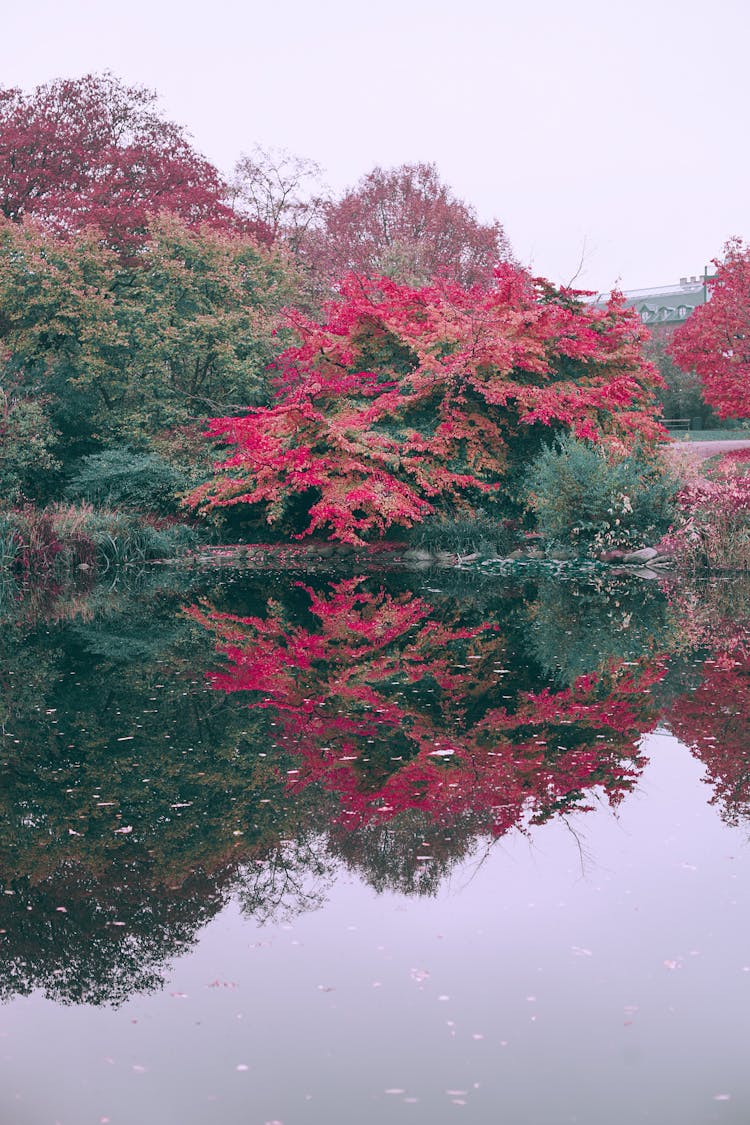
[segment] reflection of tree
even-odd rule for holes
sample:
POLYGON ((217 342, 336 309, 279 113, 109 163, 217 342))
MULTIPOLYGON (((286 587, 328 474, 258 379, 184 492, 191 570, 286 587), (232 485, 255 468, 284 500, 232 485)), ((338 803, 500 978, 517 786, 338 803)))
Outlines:
POLYGON ((283 789, 263 750, 267 749, 266 715, 249 713, 207 689, 200 666, 213 657, 209 638, 180 613, 181 593, 160 588, 130 591, 82 616, 62 614, 57 622, 18 621, 1 632, 0 706, 4 751, 0 765, 0 891, 0 913, 0 996, 41 988, 61 1000, 119 1003, 132 992, 156 987, 171 957, 184 950, 238 882, 252 883, 272 864, 279 881, 285 835, 309 833, 310 814, 304 801, 291 812, 276 799, 283 789))
POLYGON ((540 583, 538 597, 530 608, 530 648, 542 668, 562 684, 569 685, 580 675, 598 670, 613 661, 637 661, 650 654, 658 657, 675 644, 675 626, 670 620, 668 604, 661 589, 645 583, 635 583, 629 578, 605 573, 593 573, 583 581, 565 576, 546 578, 540 583))
POLYGON ((15 879, 0 897, 0 999, 6 1000, 41 988, 49 998, 65 1003, 120 1004, 138 992, 152 991, 161 986, 169 961, 187 950, 194 942, 196 932, 223 906, 226 896, 222 888, 223 878, 208 878, 198 870, 177 887, 150 887, 137 863, 108 873, 105 877, 82 866, 70 864, 35 884, 28 879, 15 879))
POLYGON ((40 989, 68 1002, 118 1003, 135 992, 160 986, 172 958, 184 950, 230 894, 260 922, 318 906, 340 863, 357 870, 376 888, 432 894, 456 863, 510 830, 589 807, 597 796, 615 804, 633 783, 643 764, 635 744, 655 720, 653 694, 662 666, 654 656, 673 640, 659 597, 650 591, 634 627, 622 628, 634 596, 616 588, 600 603, 590 584, 583 593, 526 583, 499 591, 489 583, 446 591, 410 592, 404 574, 381 581, 358 579, 302 586, 275 575, 203 578, 206 601, 182 613, 187 593, 175 579, 105 594, 94 590, 86 603, 66 602, 46 623, 34 614, 15 618, 0 634, 0 706, 4 733, 0 763, 0 892, 0 953, 0 997, 40 989), (571 651, 545 667, 549 655, 568 639, 571 651), (575 614, 593 621, 590 637, 575 614))
MULTIPOLYGON (((351 862, 357 854, 380 886, 388 883, 386 855, 394 858, 394 882, 403 887, 407 858, 418 885, 430 880, 418 857, 431 848, 430 827, 452 843, 444 858, 466 852, 467 836, 500 835, 526 823, 538 823, 555 814, 589 807, 594 790, 616 803, 637 777, 643 763, 635 746, 641 734, 656 722, 648 691, 663 673, 658 661, 604 662, 598 672, 578 677, 561 692, 540 684, 520 688, 502 618, 476 624, 450 599, 436 609, 417 596, 367 589, 363 578, 337 582, 324 594, 300 585, 308 600, 304 612, 292 618, 279 601, 269 600, 265 615, 241 617, 204 607, 191 610, 193 618, 213 632, 226 664, 211 676, 213 687, 224 693, 247 692, 251 710, 272 714, 276 745, 300 758, 283 780, 289 797, 313 785, 336 795, 339 806, 330 841, 351 862)), ((528 678, 527 659, 519 675, 528 678)))
POLYGON ((691 690, 682 692, 671 703, 666 715, 672 731, 707 768, 706 781, 715 788, 712 803, 719 805, 723 819, 734 825, 750 818, 750 621, 750 583, 733 581, 706 585, 698 597, 695 591, 681 591, 675 597, 675 607, 693 644, 702 653, 700 682, 691 690))

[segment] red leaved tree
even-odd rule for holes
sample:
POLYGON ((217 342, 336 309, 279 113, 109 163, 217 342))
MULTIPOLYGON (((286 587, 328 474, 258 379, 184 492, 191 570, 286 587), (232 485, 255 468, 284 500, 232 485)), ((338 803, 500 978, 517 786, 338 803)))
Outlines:
POLYGON ((279 404, 236 418, 215 418, 209 435, 235 447, 231 456, 218 466, 214 478, 193 493, 190 502, 205 509, 247 504, 300 536, 320 532, 354 545, 387 532, 392 526, 409 527, 437 510, 469 510, 506 490, 512 500, 519 485, 513 474, 559 431, 628 449, 637 434, 650 441, 659 435, 652 392, 659 378, 640 353, 642 327, 617 297, 603 310, 582 302, 576 294, 533 279, 513 265, 500 267, 492 288, 463 288, 447 281, 417 290, 390 280, 350 277, 341 283, 341 300, 331 303, 324 325, 294 315, 291 322, 301 341, 278 359, 279 404))
POLYGON ((491 284, 495 265, 512 257, 508 242, 500 223, 482 224, 471 207, 454 196, 450 188, 441 181, 435 164, 417 163, 390 169, 375 168, 339 199, 327 203, 322 210, 322 218, 310 232, 303 249, 313 273, 332 284, 351 271, 366 277, 386 275, 411 285, 422 285, 442 276, 463 285, 491 284))
POLYGON ((709 301, 695 310, 687 321, 675 331, 669 351, 676 363, 686 371, 694 369, 702 381, 705 398, 721 418, 750 416, 750 248, 737 238, 726 243, 724 260, 715 260, 716 274, 708 283, 711 291, 709 301))
POLYGON ((224 201, 226 189, 217 170, 194 150, 180 127, 162 116, 156 106, 156 94, 142 86, 127 86, 109 73, 54 81, 27 94, 16 88, 0 89, 0 213, 15 221, 34 215, 61 234, 87 226, 100 229, 109 245, 126 252, 140 245, 149 214, 163 210, 171 211, 193 226, 205 222, 221 226, 238 226, 238 219, 224 201))

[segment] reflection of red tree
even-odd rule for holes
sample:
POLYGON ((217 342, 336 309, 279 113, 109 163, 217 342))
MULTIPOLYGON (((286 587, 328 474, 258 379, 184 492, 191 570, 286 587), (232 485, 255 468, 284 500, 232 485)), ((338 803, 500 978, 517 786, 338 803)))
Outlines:
POLYGON ((274 712, 279 746, 300 755, 299 768, 287 774, 290 792, 315 782, 339 795, 342 825, 352 828, 388 820, 406 809, 421 809, 443 824, 470 813, 497 835, 527 820, 540 821, 560 810, 587 807, 583 791, 602 790, 614 804, 632 784, 644 762, 635 748, 640 734, 654 724, 647 689, 662 673, 651 667, 614 665, 598 676, 582 676, 566 691, 518 692, 510 706, 494 706, 509 687, 503 678, 506 640, 494 625, 467 628, 434 619, 430 605, 411 595, 370 594, 361 588, 361 578, 337 583, 325 597, 308 590, 315 630, 288 623, 279 604, 269 603, 268 617, 238 617, 194 606, 192 616, 214 632, 229 669, 210 676, 216 690, 260 693, 250 704, 274 712))
MULTIPOLYGON (((716 790, 711 802, 721 806, 726 819, 733 823, 750 816, 750 741, 748 734, 750 715, 750 634, 747 621, 714 616, 705 610, 693 614, 692 635, 696 643, 708 646, 713 654, 703 664, 703 677, 699 687, 680 696, 671 706, 668 717, 672 731, 707 768, 706 780, 716 790)), ((683 599, 684 607, 689 613, 690 604, 683 599)))

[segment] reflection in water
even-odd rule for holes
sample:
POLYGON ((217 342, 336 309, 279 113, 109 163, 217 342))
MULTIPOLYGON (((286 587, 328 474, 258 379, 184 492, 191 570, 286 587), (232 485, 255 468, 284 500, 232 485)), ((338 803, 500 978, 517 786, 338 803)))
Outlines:
POLYGON ((746 817, 750 795, 745 729, 748 700, 747 617, 722 587, 679 595, 611 579, 523 582, 507 587, 442 573, 440 587, 410 588, 407 576, 308 581, 234 574, 222 577, 151 583, 115 594, 98 590, 43 617, 17 611, 3 629, 0 707, 3 741, 0 835, 0 987, 4 997, 38 988, 60 1001, 114 1004, 159 986, 164 969, 232 895, 260 920, 317 907, 340 864, 354 868, 378 890, 431 894, 459 860, 506 834, 606 802, 616 806, 635 783, 644 765, 639 739, 665 717, 707 765, 717 799, 728 817, 746 817))

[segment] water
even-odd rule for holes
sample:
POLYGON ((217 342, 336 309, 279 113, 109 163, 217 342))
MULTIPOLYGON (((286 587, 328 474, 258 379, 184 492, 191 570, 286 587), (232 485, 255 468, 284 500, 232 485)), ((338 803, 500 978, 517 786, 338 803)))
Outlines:
POLYGON ((667 592, 615 579, 498 581, 452 575, 300 576, 224 572, 182 580, 171 574, 116 592, 98 590, 12 606, 2 637, 3 811, 0 819, 1 1119, 9 1125, 59 1125, 224 1122, 230 1125, 414 1122, 521 1123, 746 1122, 750 1109, 746 1055, 750 981, 747 820, 750 798, 746 589, 735 582, 667 592))

